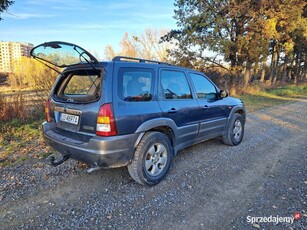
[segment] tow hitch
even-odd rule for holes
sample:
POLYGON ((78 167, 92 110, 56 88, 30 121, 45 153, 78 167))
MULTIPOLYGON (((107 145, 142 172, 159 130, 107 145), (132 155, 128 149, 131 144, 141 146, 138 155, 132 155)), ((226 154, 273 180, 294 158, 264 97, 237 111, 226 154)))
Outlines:
POLYGON ((55 159, 55 158, 56 157, 52 156, 48 159, 50 159, 50 164, 53 166, 57 166, 63 163, 71 157, 68 155, 64 155, 60 160, 56 162, 55 159))

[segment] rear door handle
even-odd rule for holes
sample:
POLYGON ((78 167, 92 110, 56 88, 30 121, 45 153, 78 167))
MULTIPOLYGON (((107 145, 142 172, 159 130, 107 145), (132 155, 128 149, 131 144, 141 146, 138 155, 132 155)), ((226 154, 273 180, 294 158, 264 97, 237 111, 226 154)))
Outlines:
POLYGON ((179 111, 175 108, 170 108, 172 109, 168 110, 168 113, 175 113, 179 111))

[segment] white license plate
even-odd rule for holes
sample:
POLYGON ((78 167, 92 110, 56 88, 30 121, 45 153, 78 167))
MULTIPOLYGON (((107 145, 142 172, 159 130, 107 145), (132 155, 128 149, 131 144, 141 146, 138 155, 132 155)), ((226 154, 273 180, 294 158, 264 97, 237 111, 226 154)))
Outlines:
POLYGON ((61 113, 60 119, 61 121, 76 125, 77 125, 79 120, 79 116, 69 114, 63 113, 61 113))

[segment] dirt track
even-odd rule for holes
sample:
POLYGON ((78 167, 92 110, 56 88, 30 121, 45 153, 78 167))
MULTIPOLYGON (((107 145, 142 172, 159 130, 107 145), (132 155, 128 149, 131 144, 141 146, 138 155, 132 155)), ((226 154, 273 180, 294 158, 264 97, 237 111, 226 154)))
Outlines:
MULTIPOLYGON (((34 180, 27 186, 23 185, 7 190, 2 179, 1 186, 4 193, 3 199, 0 203, 0 217, 1 229, 44 229, 179 229, 307 229, 307 100, 299 100, 298 102, 256 112, 248 115, 244 140, 239 146, 229 147, 222 144, 221 140, 215 139, 183 150, 175 157, 172 167, 166 179, 156 186, 152 187, 146 187, 136 184, 129 176, 126 168, 107 170, 102 170, 89 174, 80 169, 72 169, 77 165, 73 162, 53 168, 47 165, 39 165, 37 172, 49 170, 43 181, 34 180), (257 223, 249 223, 252 217, 292 217, 295 211, 300 212, 301 218, 291 223, 262 223, 259 218, 257 223)), ((22 173, 17 173, 23 167, 16 169, 16 177, 22 177, 22 173)))

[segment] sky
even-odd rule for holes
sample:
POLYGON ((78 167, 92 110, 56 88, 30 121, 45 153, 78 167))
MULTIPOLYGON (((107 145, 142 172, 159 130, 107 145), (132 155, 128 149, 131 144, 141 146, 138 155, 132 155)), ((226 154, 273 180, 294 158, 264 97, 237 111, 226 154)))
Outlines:
POLYGON ((1 15, 3 19, 0 23, 0 41, 28 42, 37 45, 47 41, 63 41, 77 44, 92 53, 98 58, 103 59, 104 55, 104 48, 109 44, 118 52, 120 48, 119 44, 125 32, 132 34, 141 34, 147 28, 159 28, 172 29, 176 28, 176 22, 174 18, 174 0, 127 0, 123 1, 109 0, 15 0, 15 3, 9 7, 8 12, 1 15))

